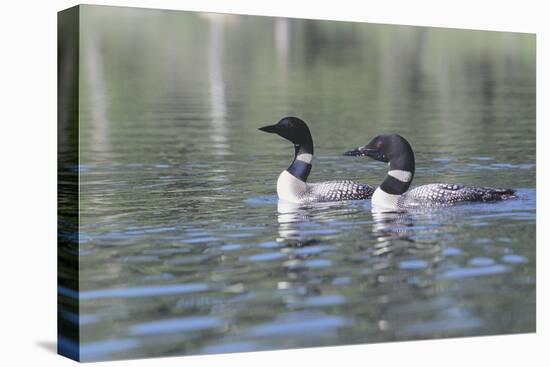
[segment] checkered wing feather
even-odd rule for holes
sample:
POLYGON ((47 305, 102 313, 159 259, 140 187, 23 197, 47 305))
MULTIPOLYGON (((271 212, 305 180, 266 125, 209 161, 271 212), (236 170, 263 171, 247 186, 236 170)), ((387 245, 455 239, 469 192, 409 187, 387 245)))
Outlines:
POLYGON ((472 186, 466 186, 458 184, 448 184, 438 183, 419 186, 409 191, 403 195, 400 201, 400 206, 405 207, 434 206, 445 205, 449 205, 462 202, 487 202, 503 200, 515 197, 515 191, 511 189, 503 188, 480 187, 472 186))
POLYGON ((331 181, 319 183, 314 183, 309 185, 310 195, 316 201, 333 201, 356 200, 368 199, 372 197, 375 187, 366 184, 358 183, 348 180, 343 180, 341 181, 331 181))

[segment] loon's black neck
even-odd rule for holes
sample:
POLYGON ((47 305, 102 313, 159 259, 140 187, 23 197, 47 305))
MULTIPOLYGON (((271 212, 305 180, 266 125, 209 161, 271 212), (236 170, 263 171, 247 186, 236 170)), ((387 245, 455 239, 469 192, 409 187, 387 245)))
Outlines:
POLYGON ((293 161, 287 170, 290 174, 302 181, 306 182, 311 170, 312 166, 312 161, 314 152, 313 143, 311 137, 304 143, 300 144, 294 144, 295 152, 294 160, 293 161))
POLYGON ((390 160, 388 173, 380 186, 380 189, 389 194, 400 195, 406 192, 412 183, 415 171, 415 163, 414 154, 408 143, 406 147, 400 147, 399 151, 395 154, 391 154, 395 157, 390 160))

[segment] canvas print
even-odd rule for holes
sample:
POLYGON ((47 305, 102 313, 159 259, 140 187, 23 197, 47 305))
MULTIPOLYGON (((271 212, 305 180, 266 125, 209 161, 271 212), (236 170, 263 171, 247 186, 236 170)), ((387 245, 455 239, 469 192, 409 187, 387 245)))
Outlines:
POLYGON ((535 34, 531 34, 99 6, 81 5, 58 13, 58 352, 72 359, 88 361, 237 352, 535 332, 536 128, 535 34))

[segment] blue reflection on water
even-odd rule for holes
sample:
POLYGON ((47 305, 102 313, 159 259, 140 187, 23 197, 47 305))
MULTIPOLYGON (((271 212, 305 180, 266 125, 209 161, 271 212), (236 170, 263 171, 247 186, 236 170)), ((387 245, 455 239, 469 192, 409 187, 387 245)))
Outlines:
POLYGON ((187 332, 212 328, 219 327, 222 323, 222 319, 218 317, 208 316, 201 317, 191 317, 175 318, 163 320, 140 323, 131 326, 129 330, 130 335, 142 335, 159 334, 179 332, 187 332))
POLYGON ((451 279, 471 277, 497 274, 506 272, 511 270, 510 268, 504 265, 499 264, 485 267, 467 268, 463 268, 453 269, 445 272, 440 276, 444 279, 451 279))
POLYGON ((81 300, 86 300, 108 298, 125 298, 148 297, 164 295, 181 294, 205 291, 209 289, 208 284, 202 283, 189 283, 187 284, 159 285, 151 286, 120 288, 113 288, 97 289, 77 292, 71 289, 63 287, 58 287, 58 292, 63 295, 72 298, 77 298, 81 300))
POLYGON ((341 316, 321 315, 315 315, 316 317, 307 319, 312 315, 297 313, 295 314, 288 314, 277 317, 275 321, 259 325, 250 330, 249 335, 258 337, 263 336, 267 336, 288 335, 308 333, 319 331, 325 332, 331 329, 335 329, 343 326, 352 321, 341 316))

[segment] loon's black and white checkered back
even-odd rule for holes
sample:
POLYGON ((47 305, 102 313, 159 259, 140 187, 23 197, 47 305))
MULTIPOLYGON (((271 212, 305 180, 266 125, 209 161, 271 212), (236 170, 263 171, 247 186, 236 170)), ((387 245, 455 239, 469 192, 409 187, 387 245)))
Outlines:
POLYGON ((435 206, 441 206, 450 205, 463 202, 487 202, 504 200, 516 197, 514 196, 515 190, 504 188, 478 187, 474 186, 466 186, 458 184, 449 184, 438 183, 419 186, 407 192, 400 197, 398 204, 400 208, 426 207, 435 206))
POLYGON ((307 201, 316 202, 340 201, 349 200, 362 200, 371 198, 375 189, 376 188, 367 184, 358 183, 348 180, 342 180, 338 181, 329 181, 325 182, 308 184, 307 201))

